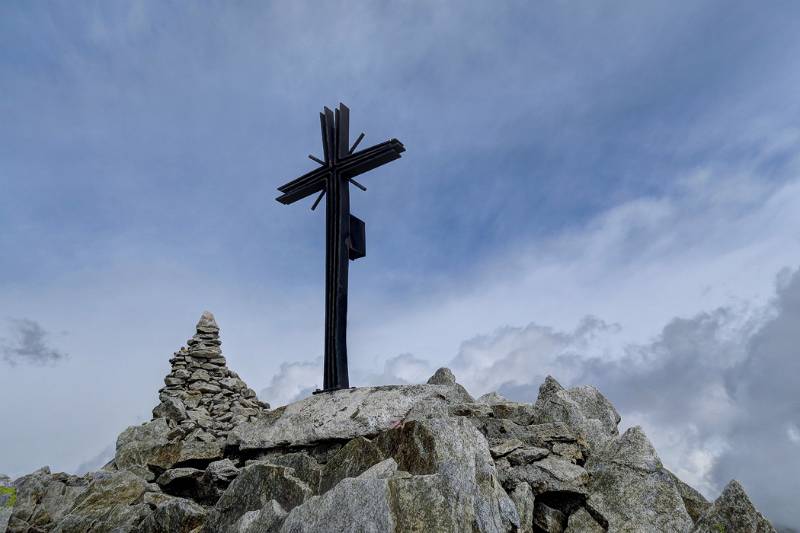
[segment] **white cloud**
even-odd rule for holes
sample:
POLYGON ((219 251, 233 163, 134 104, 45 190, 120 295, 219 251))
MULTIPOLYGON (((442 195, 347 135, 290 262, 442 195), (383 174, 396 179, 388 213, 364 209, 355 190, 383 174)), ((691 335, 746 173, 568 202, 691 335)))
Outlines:
POLYGON ((800 444, 800 430, 797 425, 793 423, 789 423, 786 428, 787 436, 792 443, 796 444, 800 444))
POLYGON ((259 395, 260 399, 269 403, 273 408, 284 405, 302 397, 309 395, 315 390, 321 388, 321 381, 323 374, 323 362, 321 357, 311 362, 297 362, 281 364, 279 372, 273 376, 269 385, 259 395))

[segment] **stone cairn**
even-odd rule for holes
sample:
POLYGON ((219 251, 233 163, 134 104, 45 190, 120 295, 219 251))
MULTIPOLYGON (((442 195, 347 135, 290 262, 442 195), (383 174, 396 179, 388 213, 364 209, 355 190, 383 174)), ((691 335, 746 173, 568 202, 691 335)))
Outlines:
POLYGON ((153 411, 153 418, 166 418, 171 426, 180 428, 189 440, 216 441, 222 448, 229 431, 238 424, 252 420, 269 405, 258 400, 255 392, 246 385, 236 373, 227 368, 225 358, 222 354, 218 326, 212 313, 205 311, 198 322, 195 335, 170 360, 172 366, 171 371, 165 378, 165 386, 159 390, 160 403, 153 411))

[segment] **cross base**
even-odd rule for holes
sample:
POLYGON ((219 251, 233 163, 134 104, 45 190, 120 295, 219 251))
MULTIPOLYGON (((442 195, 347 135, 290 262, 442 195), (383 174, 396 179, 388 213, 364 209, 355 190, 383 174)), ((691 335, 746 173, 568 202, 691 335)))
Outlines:
POLYGON ((354 390, 357 388, 355 387, 333 387, 335 388, 321 389, 317 389, 312 392, 313 395, 338 391, 339 390, 354 390))

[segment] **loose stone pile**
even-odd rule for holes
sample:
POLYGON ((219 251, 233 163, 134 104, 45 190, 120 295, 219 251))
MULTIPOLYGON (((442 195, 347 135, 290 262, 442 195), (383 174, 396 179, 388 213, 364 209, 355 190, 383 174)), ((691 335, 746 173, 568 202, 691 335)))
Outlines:
POLYGON ((254 419, 262 409, 270 406, 257 400, 256 393, 245 384, 236 373, 227 368, 225 358, 222 354, 218 326, 213 315, 206 310, 196 327, 196 334, 187 341, 188 348, 182 347, 170 360, 172 367, 170 374, 165 379, 165 387, 159 390, 160 403, 153 411, 153 419, 166 418, 171 428, 177 426, 186 433, 188 440, 217 441, 223 446, 230 430, 238 424, 254 419))
POLYGON ((116 456, 103 470, 78 477, 42 469, 12 482, 0 476, 0 486, 15 498, 7 529, 10 533, 55 532, 231 533, 372 532, 600 533, 605 532, 775 533, 775 529, 753 506, 740 484, 733 480, 712 503, 665 468, 649 440, 639 426, 619 434, 620 416, 608 400, 592 386, 565 388, 549 376, 541 386, 535 404, 517 403, 491 393, 474 400, 448 369, 440 369, 426 384, 365 387, 315 395, 269 411, 224 363, 213 315, 205 313, 188 348, 177 353, 152 421, 126 429, 118 438, 116 456))

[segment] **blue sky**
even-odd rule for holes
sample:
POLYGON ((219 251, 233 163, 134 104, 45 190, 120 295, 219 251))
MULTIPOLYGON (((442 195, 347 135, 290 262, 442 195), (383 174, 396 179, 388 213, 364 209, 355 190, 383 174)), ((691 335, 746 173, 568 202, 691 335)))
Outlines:
MULTIPOLYGON (((306 154, 320 154, 317 112, 342 101, 351 107, 351 130, 372 144, 396 136, 408 148, 402 159, 363 177, 369 192, 352 191, 353 212, 367 222, 368 257, 351 265, 350 349, 352 373, 364 383, 422 379, 439 364, 450 364, 475 394, 494 388, 528 399, 548 370, 564 383, 593 382, 654 440, 666 463, 713 497, 729 476, 741 479, 759 505, 778 521, 800 524, 796 510, 755 474, 760 469, 730 466, 744 421, 763 405, 730 383, 759 351, 729 346, 754 346, 785 318, 800 257, 798 169, 800 53, 800 7, 791 2, 772 2, 769 9, 746 2, 490 2, 290 2, 116 2, 48 3, 4 2, 0 7, 0 328, 6 364, 0 367, 0 389, 14 400, 2 420, 19 439, 0 442, 0 471, 17 476, 47 463, 67 471, 102 451, 125 426, 147 418, 171 352, 179 348, 204 308, 217 314, 230 364, 269 402, 288 401, 313 385, 321 352, 324 216, 303 202, 287 207, 275 202, 276 187, 313 167, 306 154), (636 354, 684 362, 673 340, 684 326, 707 375, 690 366, 691 375, 726 376, 707 393, 725 400, 712 419, 696 419, 697 405, 717 405, 705 395, 679 413, 635 395, 635 382, 614 373, 614 362, 636 354), (697 429, 694 441, 673 437, 697 429), (50 353, 49 363, 26 354, 50 353), (716 367, 702 361, 720 352, 716 367)), ((800 446, 800 407, 792 403, 773 429, 786 437, 786 469, 800 473, 795 446, 800 446)), ((635 375, 661 384, 666 398, 679 388, 674 367, 665 376, 635 375)))

